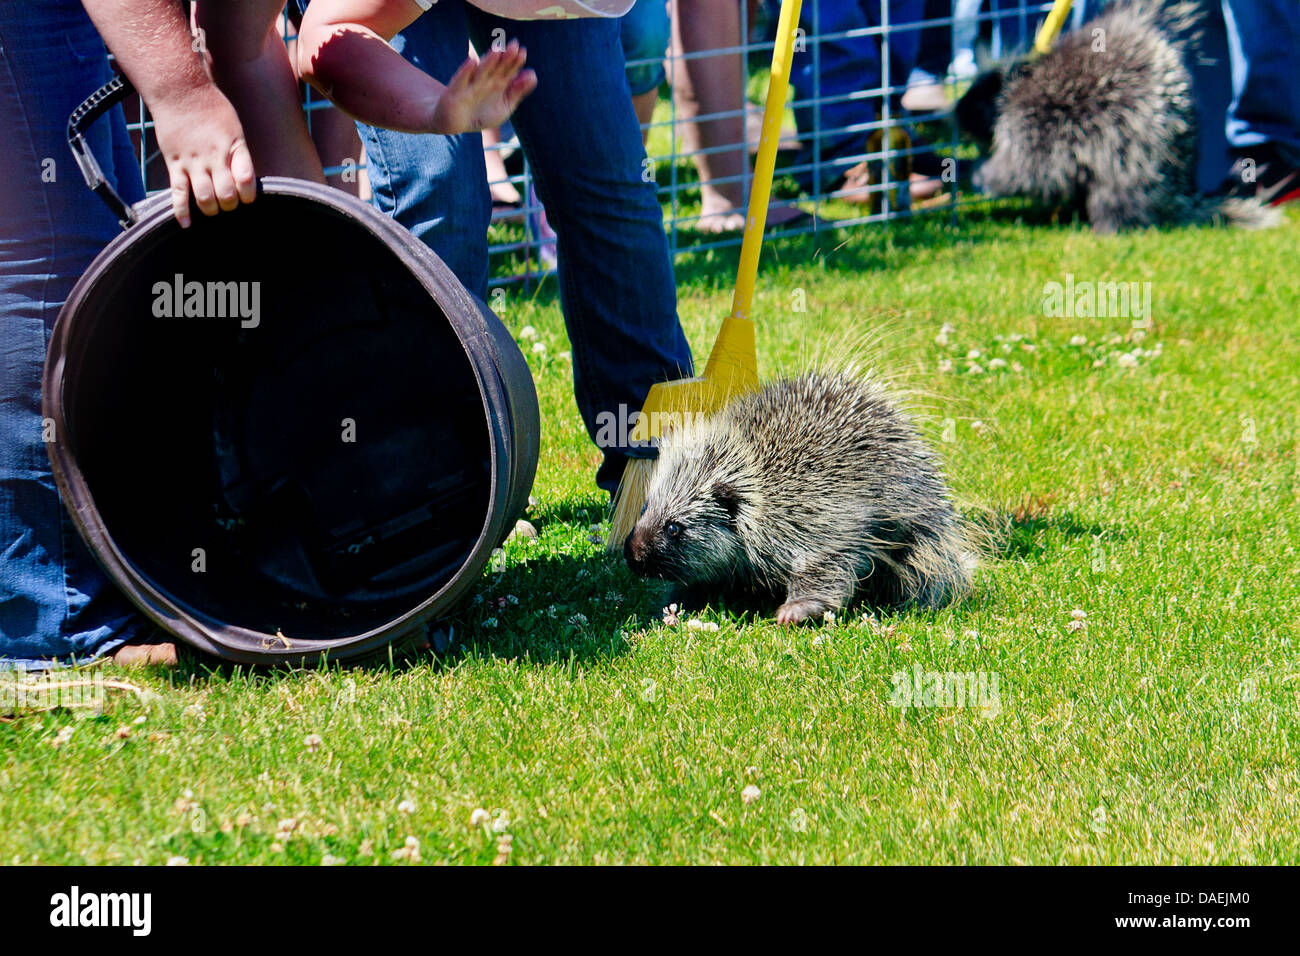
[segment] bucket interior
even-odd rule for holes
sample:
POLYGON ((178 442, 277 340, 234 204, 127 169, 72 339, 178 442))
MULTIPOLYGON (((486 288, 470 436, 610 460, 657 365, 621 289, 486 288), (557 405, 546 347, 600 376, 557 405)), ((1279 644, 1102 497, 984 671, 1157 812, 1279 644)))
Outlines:
POLYGON ((181 230, 170 222, 133 242, 110 262, 77 311, 78 347, 70 351, 63 382, 66 436, 110 538, 133 569, 186 610, 209 621, 292 638, 329 639, 383 627, 434 595, 457 572, 474 548, 490 509, 492 440, 473 366, 441 307, 384 241, 341 211, 296 196, 262 195, 251 205, 181 230))

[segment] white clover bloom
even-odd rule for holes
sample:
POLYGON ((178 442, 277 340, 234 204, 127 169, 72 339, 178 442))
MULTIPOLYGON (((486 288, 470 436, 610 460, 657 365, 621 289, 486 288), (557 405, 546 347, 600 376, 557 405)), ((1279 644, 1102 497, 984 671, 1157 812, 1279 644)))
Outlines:
POLYGON ((417 863, 421 861, 419 842, 417 838, 413 836, 407 836, 404 846, 394 851, 390 854, 391 858, 397 860, 404 859, 417 863))
POLYGON ((712 622, 707 622, 700 619, 689 619, 686 623, 689 630, 693 631, 716 632, 719 630, 719 624, 712 622))

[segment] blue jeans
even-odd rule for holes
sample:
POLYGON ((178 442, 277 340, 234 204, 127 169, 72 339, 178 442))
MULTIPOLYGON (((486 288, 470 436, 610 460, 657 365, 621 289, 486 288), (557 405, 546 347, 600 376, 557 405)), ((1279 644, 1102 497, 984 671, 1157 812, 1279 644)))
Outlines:
POLYGON ((1300 7, 1296 0, 1223 0, 1222 4, 1231 65, 1232 99, 1227 112, 1226 135, 1230 146, 1240 150, 1272 142, 1289 154, 1292 161, 1300 163, 1300 7))
POLYGON ((995 56, 1008 56, 1027 51, 1035 36, 1045 14, 1029 12, 1034 6, 1040 6, 1044 0, 990 0, 990 9, 998 15, 992 22, 995 56))
MULTIPOLYGON (((536 187, 557 237, 559 290, 572 351, 576 404, 593 441, 606 414, 620 421, 639 410, 652 383, 692 374, 691 352, 677 318, 675 282, 654 181, 643 179, 644 150, 625 74, 619 20, 515 21, 494 17, 458 0, 441 0, 393 41, 405 58, 444 83, 465 59, 469 38, 486 50, 498 28, 527 48, 528 66, 537 72, 538 86, 511 118, 535 177, 536 187)), ((375 204, 428 244, 471 291, 486 299, 488 268, 487 230, 491 209, 479 133, 449 136, 404 134, 358 124, 365 147, 375 204)), ((616 487, 628 457, 642 455, 620 437, 605 448, 596 484, 609 492, 616 487)))
MULTIPOLYGON (((890 25, 915 24, 923 18, 924 0, 809 0, 802 8, 800 24, 810 38, 805 52, 795 52, 790 80, 796 96, 795 116, 799 133, 825 161, 845 152, 862 152, 869 131, 862 126, 876 121, 878 98, 847 99, 850 95, 882 87, 883 51, 881 35, 818 40, 814 37, 880 26, 886 9, 890 25), (817 98, 834 102, 811 103, 817 98)), ((902 87, 919 59, 921 28, 894 31, 889 34, 890 85, 902 87)), ((811 191, 828 183, 812 183, 812 173, 800 177, 802 187, 811 191)), ((844 167, 823 169, 823 180, 833 180, 844 172, 844 167)))
MULTIPOLYGON (((100 250, 120 230, 113 216, 85 187, 66 142, 67 117, 84 97, 112 77, 103 44, 77 0, 51 0, 42 3, 0 3, 0 139, 6 151, 6 173, 0 180, 0 668, 38 666, 53 659, 88 658, 110 651, 143 629, 143 622, 105 577, 81 541, 58 497, 44 444, 40 402, 42 368, 50 330, 72 286, 100 250)), ((99 122, 87 137, 110 180, 128 201, 137 201, 144 193, 121 111, 116 109, 110 119, 99 122)))
POLYGON ((1240 150, 1249 154, 1252 148, 1272 142, 1294 162, 1300 162, 1300 68, 1296 61, 1296 51, 1300 51, 1300 5, 1284 0, 1207 0, 1196 55, 1187 59, 1194 80, 1198 141, 1197 187, 1210 193, 1222 187, 1240 150))

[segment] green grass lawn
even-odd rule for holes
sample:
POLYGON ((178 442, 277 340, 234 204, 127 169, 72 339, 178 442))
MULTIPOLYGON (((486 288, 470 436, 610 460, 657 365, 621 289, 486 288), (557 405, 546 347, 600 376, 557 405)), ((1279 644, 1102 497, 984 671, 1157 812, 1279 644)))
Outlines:
MULTIPOLYGON (((903 611, 865 620, 861 607, 824 626, 791 629, 709 610, 663 624, 661 588, 636 580, 597 543, 606 504, 591 483, 597 459, 573 407, 568 347, 552 282, 528 300, 510 292, 502 318, 517 335, 532 325, 538 338, 520 340, 535 372, 544 417, 542 455, 531 516, 541 538, 512 542, 456 618, 452 649, 411 663, 311 672, 105 672, 146 692, 113 691, 102 717, 56 710, 0 721, 0 860, 7 862, 377 863, 422 862, 656 862, 1123 863, 1300 861, 1297 750, 1300 746, 1300 527, 1300 217, 1257 235, 1204 228, 1097 239, 1083 227, 1028 224, 1004 210, 808 236, 766 248, 756 306, 763 372, 795 369, 805 348, 882 329, 885 361, 934 413, 927 426, 971 515, 999 531, 970 598, 938 613, 903 611), (1046 318, 1042 288, 1070 273, 1078 281, 1151 282, 1152 326, 1138 342, 1127 318, 1046 318), (998 707, 895 707, 893 675, 920 671, 996 676, 998 707)), ((680 312, 699 357, 729 305, 735 250, 679 263, 680 312)))

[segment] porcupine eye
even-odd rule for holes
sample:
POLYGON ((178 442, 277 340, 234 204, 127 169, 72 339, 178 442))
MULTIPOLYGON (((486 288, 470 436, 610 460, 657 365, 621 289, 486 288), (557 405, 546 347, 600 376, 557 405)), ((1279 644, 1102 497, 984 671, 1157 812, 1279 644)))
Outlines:
POLYGON ((684 531, 684 527, 679 523, 674 521, 668 523, 664 526, 664 530, 668 537, 675 540, 679 538, 684 531))

